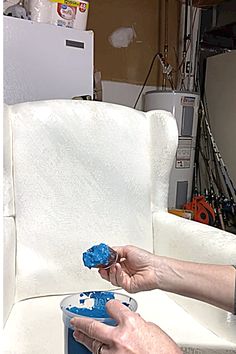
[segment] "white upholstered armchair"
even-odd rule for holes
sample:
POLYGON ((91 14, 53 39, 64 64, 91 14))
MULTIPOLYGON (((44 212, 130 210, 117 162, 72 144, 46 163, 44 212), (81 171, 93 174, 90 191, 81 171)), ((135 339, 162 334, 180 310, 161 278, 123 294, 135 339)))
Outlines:
MULTIPOLYGON (((177 145, 177 130, 175 120, 171 114, 163 111, 139 112, 126 107, 106 103, 82 101, 60 100, 25 103, 5 107, 4 130, 4 315, 5 322, 4 339, 4 354, 63 354, 63 324, 61 318, 60 301, 67 294, 88 290, 111 289, 110 285, 98 276, 96 270, 85 269, 82 263, 81 253, 92 245, 104 242, 113 245, 133 244, 158 254, 189 260, 210 263, 236 264, 236 236, 232 234, 169 214, 167 208, 169 176, 177 145)), ((138 302, 138 312, 147 320, 155 322, 164 330, 188 353, 236 353, 236 320, 234 316, 224 311, 197 301, 156 290, 132 295, 138 302)))

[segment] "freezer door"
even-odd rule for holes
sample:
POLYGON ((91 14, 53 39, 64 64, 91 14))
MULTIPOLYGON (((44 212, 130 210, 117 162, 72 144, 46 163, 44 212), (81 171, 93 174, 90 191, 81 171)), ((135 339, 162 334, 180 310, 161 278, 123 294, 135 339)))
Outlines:
POLYGON ((4 57, 4 102, 8 104, 12 104, 29 101, 53 99, 70 99, 76 96, 83 96, 88 95, 93 97, 93 31, 83 31, 46 24, 4 16, 4 57))

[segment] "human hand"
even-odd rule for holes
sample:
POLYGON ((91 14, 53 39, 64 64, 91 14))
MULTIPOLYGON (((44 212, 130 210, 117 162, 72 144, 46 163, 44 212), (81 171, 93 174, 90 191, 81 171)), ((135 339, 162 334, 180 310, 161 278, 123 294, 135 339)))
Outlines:
POLYGON ((113 285, 121 287, 130 293, 135 293, 141 291, 151 290, 158 287, 158 271, 160 259, 151 253, 139 248, 132 246, 126 246, 122 247, 113 247, 119 256, 119 262, 113 265, 110 269, 105 270, 100 268, 99 272, 102 278, 112 283, 113 285))
POLYGON ((71 320, 71 324, 75 327, 74 336, 75 340, 83 344, 94 354, 148 354, 152 353, 159 354, 179 354, 183 352, 180 349, 172 339, 156 325, 153 323, 147 322, 138 314, 133 312, 116 300, 111 300, 107 302, 106 307, 107 311, 112 318, 116 320, 117 324, 115 327, 109 326, 93 319, 87 318, 76 317, 71 320))

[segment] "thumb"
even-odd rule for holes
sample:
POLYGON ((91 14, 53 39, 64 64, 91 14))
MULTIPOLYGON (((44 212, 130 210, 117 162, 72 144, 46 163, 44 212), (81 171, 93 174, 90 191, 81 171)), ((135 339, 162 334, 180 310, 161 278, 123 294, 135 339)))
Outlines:
POLYGON ((128 316, 130 316, 132 312, 131 311, 128 307, 117 300, 109 300, 106 305, 106 309, 109 315, 119 323, 117 324, 124 323, 128 316))

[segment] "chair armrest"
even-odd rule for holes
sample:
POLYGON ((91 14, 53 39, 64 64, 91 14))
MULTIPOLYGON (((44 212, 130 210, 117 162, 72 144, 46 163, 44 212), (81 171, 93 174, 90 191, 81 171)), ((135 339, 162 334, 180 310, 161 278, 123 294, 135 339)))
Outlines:
POLYGON ((163 211, 153 212, 154 247, 154 252, 157 254, 197 262, 218 264, 235 264, 236 260, 236 235, 213 227, 190 220, 185 219, 163 211))
POLYGON ((4 217, 3 224, 4 222, 4 231, 3 254, 3 324, 5 324, 10 313, 14 303, 15 291, 15 253, 16 247, 15 226, 14 217, 4 217))
MULTIPOLYGON (((236 235, 193 221, 185 219, 163 211, 153 213, 154 252, 156 254, 179 259, 201 263, 224 264, 235 264, 236 260, 236 235)), ((169 294, 174 300, 201 323, 206 327, 219 336, 236 343, 236 316, 203 302, 177 295, 169 294)))

